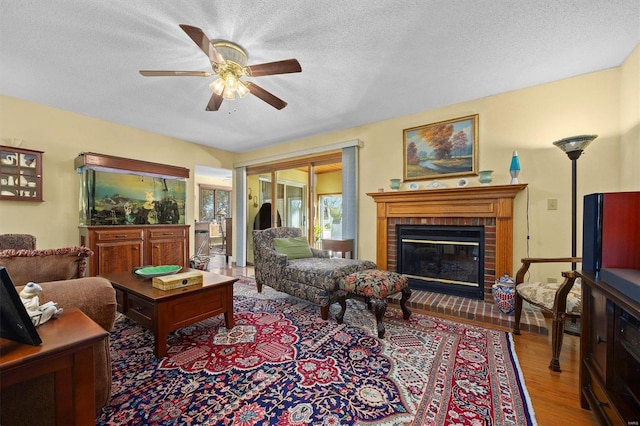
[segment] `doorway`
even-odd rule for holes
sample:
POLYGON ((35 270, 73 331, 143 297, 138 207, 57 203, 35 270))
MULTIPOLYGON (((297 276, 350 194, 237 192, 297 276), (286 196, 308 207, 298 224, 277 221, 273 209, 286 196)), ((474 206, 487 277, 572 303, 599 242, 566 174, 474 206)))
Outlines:
POLYGON ((232 193, 232 170, 196 165, 194 174, 195 184, 195 222, 193 239, 194 243, 194 254, 205 256, 220 254, 224 255, 227 262, 231 254, 231 243, 232 235, 231 231, 232 193))
MULTIPOLYGON (((307 237, 311 244, 318 246, 323 233, 317 231, 326 224, 320 220, 322 215, 319 196, 331 193, 334 206, 337 197, 341 197, 342 181, 341 152, 275 164, 247 168, 247 192, 249 200, 246 219, 250 230, 282 226, 300 228, 302 235, 307 237)), ((247 262, 253 263, 253 239, 250 231, 247 237, 247 262)), ((338 217, 333 223, 341 226, 338 217)))

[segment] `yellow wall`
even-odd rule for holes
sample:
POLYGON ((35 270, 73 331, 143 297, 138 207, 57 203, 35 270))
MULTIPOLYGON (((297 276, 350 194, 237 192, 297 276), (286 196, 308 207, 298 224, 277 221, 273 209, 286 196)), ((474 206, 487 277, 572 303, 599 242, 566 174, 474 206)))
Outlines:
POLYGON ((621 165, 620 169, 621 177, 621 186, 620 190, 627 191, 638 190, 640 183, 640 167, 637 166, 640 161, 640 45, 638 45, 634 51, 627 59, 621 68, 621 76, 620 93, 621 97, 620 128, 621 165))
MULTIPOLYGON (((640 141, 638 134, 638 97, 638 58, 640 54, 637 48, 623 66, 550 83, 344 130, 336 131, 238 155, 236 161, 243 162, 355 139, 363 140, 364 146, 359 153, 359 258, 376 260, 375 225, 375 204, 366 193, 389 188, 389 179, 403 176, 403 129, 479 113, 479 169, 494 169, 494 184, 508 184, 510 159, 513 150, 518 150, 521 166, 520 182, 527 183, 529 187, 518 196, 515 203, 514 256, 514 273, 521 257, 568 256, 571 251, 570 231, 571 217, 571 161, 551 142, 565 137, 592 133, 600 135, 588 148, 578 162, 578 201, 587 193, 627 190, 640 190, 640 180, 633 164, 637 164, 640 141), (558 199, 558 210, 547 210, 548 199, 558 199), (630 130, 621 133, 622 118, 630 130), (634 155, 633 160, 622 162, 622 156, 634 155)), ((581 253, 581 219, 578 219, 578 254, 581 253)), ((547 271, 540 271, 541 279, 554 275, 547 271)), ((479 185, 476 177, 469 177, 470 185, 479 185)), ((582 218, 581 200, 578 205, 577 217, 582 218)), ((449 186, 455 186, 454 179, 442 181, 449 186)))
POLYGON ((331 194, 338 194, 342 192, 342 171, 333 171, 335 172, 330 172, 318 174, 316 180, 316 196, 320 195, 331 194))
MULTIPOLYGON (((37 236, 39 248, 78 244, 78 178, 73 169, 73 159, 83 150, 186 167, 193 171, 196 163, 215 167, 232 168, 233 164, 356 139, 365 142, 359 153, 359 258, 375 259, 375 204, 366 193, 388 188, 389 179, 402 176, 403 129, 472 114, 479 114, 479 169, 494 169, 494 184, 508 184, 511 152, 518 149, 522 169, 519 180, 530 186, 517 197, 515 205, 514 254, 515 265, 524 256, 557 256, 570 254, 571 162, 552 142, 563 137, 592 133, 599 135, 578 162, 578 197, 595 192, 640 190, 640 173, 636 166, 640 157, 640 48, 637 47, 620 67, 357 127, 323 134, 237 155, 124 126, 0 95, 0 139, 13 138, 24 139, 22 147, 45 151, 44 164, 44 203, 0 201, 0 233, 30 233, 37 236), (547 210, 547 199, 558 199, 558 210, 547 210), (527 228, 531 239, 527 245, 527 228)), ((195 183, 192 176, 188 185, 187 205, 195 206, 195 183)), ((187 210, 187 222, 193 224, 195 209, 187 210)), ((477 177, 469 177, 471 185, 478 185, 477 177)), ((578 247, 582 244, 579 220, 578 247)), ((453 187, 454 180, 443 181, 453 187)), ((583 213, 579 202, 578 217, 583 213)))
MULTIPOLYGON (((91 152, 137 159, 189 168, 192 172, 187 187, 187 206, 195 206, 195 186, 193 172, 196 164, 229 169, 233 167, 233 155, 230 153, 121 125, 5 96, 0 96, 0 143, 5 144, 15 139, 22 140, 21 147, 44 151, 43 164, 43 193, 45 201, 41 203, 0 200, 0 233, 26 233, 36 235, 38 248, 52 248, 79 244, 78 230, 79 178, 74 169, 74 160, 80 152, 91 152)), ((187 224, 193 224, 196 208, 187 208, 187 224)))

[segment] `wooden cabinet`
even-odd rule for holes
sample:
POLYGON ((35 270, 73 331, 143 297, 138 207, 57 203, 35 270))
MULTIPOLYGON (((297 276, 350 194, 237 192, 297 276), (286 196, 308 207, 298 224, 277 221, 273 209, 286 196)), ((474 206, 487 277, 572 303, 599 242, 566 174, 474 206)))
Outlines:
MULTIPOLYGON (((54 401, 53 411, 55 418, 43 417, 43 424, 94 424, 96 415, 95 398, 96 385, 94 348, 99 342, 108 341, 108 333, 77 308, 64 307, 64 315, 37 328, 43 343, 38 346, 28 345, 4 338, 0 339, 0 368, 2 392, 18 392, 10 387, 18 383, 31 382, 27 386, 18 389, 27 389, 36 388, 32 379, 53 373, 53 386, 41 386, 38 390, 48 400, 54 401)), ((27 424, 31 422, 17 419, 2 418, 3 423, 27 424)))
POLYGON ((89 260, 90 265, 89 269, 90 275, 101 275, 123 271, 129 271, 136 266, 144 265, 143 248, 144 233, 142 229, 134 229, 94 228, 92 235, 93 238, 89 237, 89 241, 92 241, 88 247, 94 251, 94 255, 89 260))
POLYGON ((184 267, 188 267, 188 251, 189 247, 188 232, 189 225, 155 225, 135 226, 108 226, 80 227, 80 244, 89 248, 94 251, 94 256, 89 258, 89 276, 103 275, 121 272, 130 272, 134 267, 146 265, 160 265, 175 264, 184 267))
POLYGON ((578 273, 582 278, 583 302, 580 381, 582 407, 591 409, 599 425, 623 425, 636 424, 640 419, 640 303, 596 276, 591 272, 582 271, 578 273))
POLYGON ((175 227, 152 228, 148 229, 145 245, 146 249, 150 256, 148 265, 171 265, 175 264, 184 266, 188 266, 184 256, 188 252, 187 235, 187 227, 183 226, 175 227))
POLYGON ((0 146, 0 199, 5 200, 28 201, 43 201, 42 188, 42 156, 43 152, 4 146, 0 146))
POLYGON ((580 346, 581 357, 580 374, 581 406, 592 410, 597 423, 603 425, 637 425, 640 421, 640 255, 640 191, 612 193, 590 194, 584 197, 583 232, 583 254, 582 271, 577 273, 582 279, 582 330, 580 346))

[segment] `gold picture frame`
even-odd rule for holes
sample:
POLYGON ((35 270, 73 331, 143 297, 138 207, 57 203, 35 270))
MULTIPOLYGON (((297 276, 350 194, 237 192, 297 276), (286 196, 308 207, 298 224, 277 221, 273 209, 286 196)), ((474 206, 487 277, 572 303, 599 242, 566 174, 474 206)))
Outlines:
POLYGON ((403 176, 405 181, 448 178, 452 177, 477 175, 478 165, 478 114, 467 116, 420 126, 403 130, 403 160, 403 176))

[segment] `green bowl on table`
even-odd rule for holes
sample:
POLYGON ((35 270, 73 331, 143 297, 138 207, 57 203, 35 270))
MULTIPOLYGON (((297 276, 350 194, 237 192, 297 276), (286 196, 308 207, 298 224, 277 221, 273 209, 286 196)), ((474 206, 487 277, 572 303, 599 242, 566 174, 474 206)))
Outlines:
POLYGON ((174 274, 180 271, 182 267, 178 265, 161 265, 159 266, 151 266, 142 268, 135 270, 136 274, 146 278, 150 278, 163 276, 170 275, 174 274))

